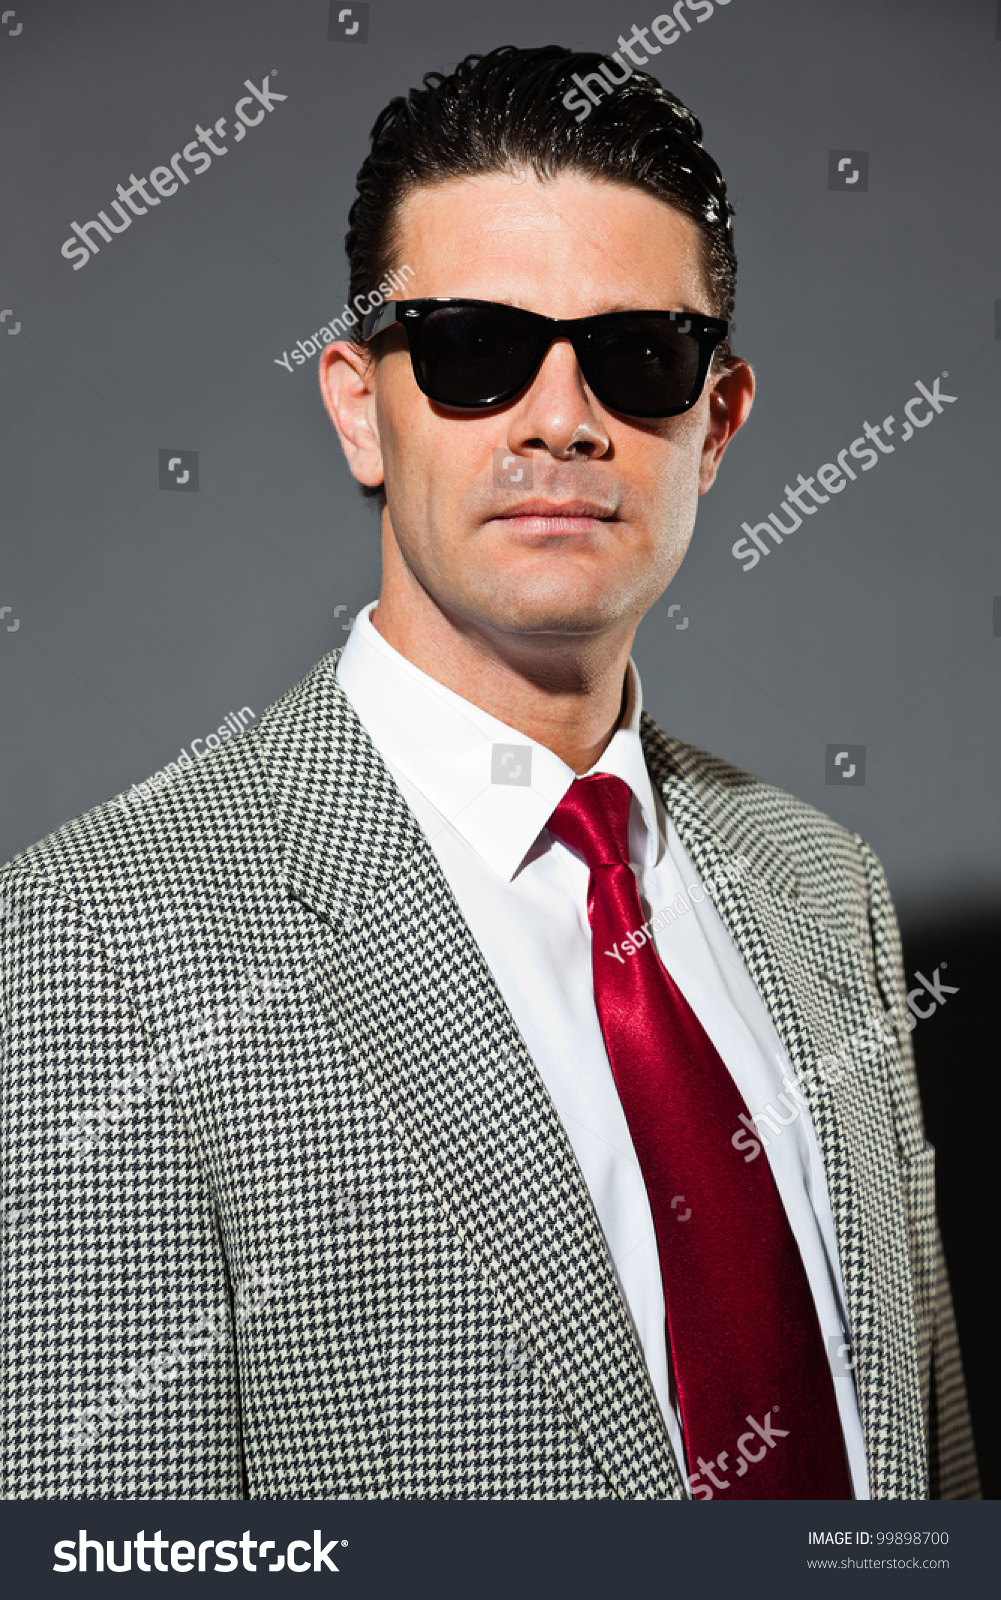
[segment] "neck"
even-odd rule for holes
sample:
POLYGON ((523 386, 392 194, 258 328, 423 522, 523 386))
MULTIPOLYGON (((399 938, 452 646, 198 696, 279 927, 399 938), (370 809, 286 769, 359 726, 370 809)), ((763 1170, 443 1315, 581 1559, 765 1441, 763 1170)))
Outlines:
POLYGON ((627 711, 626 672, 635 629, 630 623, 611 633, 598 635, 518 634, 442 606, 409 573, 405 584, 388 581, 385 570, 379 600, 370 618, 379 633, 396 651, 433 679, 532 740, 552 750, 578 775, 587 772, 601 756, 627 711))

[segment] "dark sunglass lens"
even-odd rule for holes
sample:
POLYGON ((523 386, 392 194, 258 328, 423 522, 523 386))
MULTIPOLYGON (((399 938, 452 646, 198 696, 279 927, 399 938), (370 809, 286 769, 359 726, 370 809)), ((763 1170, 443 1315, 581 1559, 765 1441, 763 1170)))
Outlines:
POLYGON ((481 406, 523 386, 530 374, 535 351, 534 331, 515 313, 509 314, 502 308, 447 306, 431 311, 423 323, 420 339, 420 367, 428 393, 441 404, 457 406, 481 406))
POLYGON ((588 341, 595 379, 603 392, 603 398, 614 410, 652 415, 686 407, 698 382, 701 345, 683 316, 674 322, 664 318, 638 316, 609 323, 588 341))

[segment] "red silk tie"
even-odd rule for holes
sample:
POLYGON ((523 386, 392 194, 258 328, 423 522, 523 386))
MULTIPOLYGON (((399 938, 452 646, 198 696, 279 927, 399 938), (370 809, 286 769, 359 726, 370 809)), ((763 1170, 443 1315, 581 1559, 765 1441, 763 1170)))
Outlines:
POLYGON ((614 775, 596 774, 574 782, 546 825, 554 836, 585 860, 590 870, 588 896, 595 1002, 610 1065, 648 1193, 656 1231, 667 1313, 667 1330, 690 1472, 696 1498, 851 1499, 853 1495, 829 1361, 802 1259, 765 1156, 748 1161, 730 1142, 747 1107, 718 1052, 657 954, 650 936, 631 956, 613 952, 645 920, 628 852, 629 786, 614 775))

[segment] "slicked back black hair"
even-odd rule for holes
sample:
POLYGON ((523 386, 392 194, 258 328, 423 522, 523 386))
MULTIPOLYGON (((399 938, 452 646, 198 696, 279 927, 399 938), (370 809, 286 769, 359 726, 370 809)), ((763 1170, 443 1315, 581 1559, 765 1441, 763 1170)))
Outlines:
MULTIPOLYGON (((606 95, 600 94, 583 121, 563 101, 572 92, 584 103, 574 79, 599 70, 609 57, 552 46, 526 50, 511 45, 464 58, 451 73, 431 72, 423 78, 424 87, 390 100, 373 125, 370 152, 360 168, 345 241, 350 271, 350 298, 370 295, 389 269, 400 267, 399 216, 401 204, 415 188, 488 173, 532 170, 542 181, 570 172, 599 180, 631 184, 677 208, 697 226, 702 244, 702 267, 714 314, 732 319, 736 270, 732 236, 732 212, 721 171, 703 146, 700 120, 653 76, 636 70, 606 95)), ((621 81, 624 64, 616 57, 608 76, 621 81)))

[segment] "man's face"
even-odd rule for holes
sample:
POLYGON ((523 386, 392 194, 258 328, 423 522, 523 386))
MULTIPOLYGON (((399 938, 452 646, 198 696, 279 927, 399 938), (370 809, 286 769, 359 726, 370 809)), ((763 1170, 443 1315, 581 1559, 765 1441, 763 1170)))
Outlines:
MULTIPOLYGON (((351 437, 335 413, 352 469, 361 482, 386 485, 388 534, 419 584, 457 625, 511 637, 631 632, 677 571, 691 539, 698 495, 709 489, 742 397, 750 405, 750 369, 709 380, 693 410, 665 420, 631 419, 605 409, 588 390, 568 342, 554 343, 531 385, 514 400, 487 412, 452 412, 427 399, 416 385, 402 331, 380 335, 380 356, 357 395, 351 437), (495 461, 507 462, 497 482, 495 461)), ((713 314, 700 267, 698 230, 683 214, 639 190, 567 174, 543 184, 530 173, 521 183, 502 173, 416 190, 401 207, 399 260, 415 270, 407 289, 412 297, 465 297, 508 304, 566 320, 619 310, 656 308, 713 314)))

